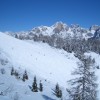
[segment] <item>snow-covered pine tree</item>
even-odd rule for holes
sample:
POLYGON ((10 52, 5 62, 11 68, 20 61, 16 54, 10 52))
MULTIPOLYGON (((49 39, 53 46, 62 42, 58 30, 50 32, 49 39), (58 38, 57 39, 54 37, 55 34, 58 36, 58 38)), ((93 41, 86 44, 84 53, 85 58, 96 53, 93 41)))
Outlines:
POLYGON ((22 80, 25 82, 25 75, 23 74, 22 80))
POLYGON ((55 89, 53 90, 53 94, 57 96, 59 98, 63 97, 62 96, 62 92, 60 88, 58 83, 57 82, 55 89))
POLYGON ((15 70, 14 74, 17 79, 19 79, 19 74, 17 70, 15 70))
POLYGON ((25 79, 28 80, 28 75, 26 69, 24 75, 25 75, 25 79))
POLYGON ((16 33, 15 38, 18 38, 18 35, 16 33))
POLYGON ((72 88, 68 89, 67 90, 69 94, 70 100, 97 100, 97 92, 96 90, 97 86, 96 82, 95 69, 96 68, 94 59, 91 59, 90 55, 89 57, 85 58, 87 57, 82 57, 81 60, 82 63, 78 63, 78 68, 71 74, 76 75, 77 75, 75 79, 70 80, 69 82, 71 86, 71 87, 72 88))
POLYGON ((12 67, 11 71, 11 75, 14 75, 15 71, 14 73, 14 68, 12 67))
POLYGON ((41 93, 43 90, 43 85, 40 80, 39 89, 41 93))
POLYGON ((22 79, 25 83, 25 80, 28 80, 28 75, 26 69, 23 75, 22 79))
POLYGON ((34 92, 38 92, 37 82, 36 77, 35 75, 32 87, 32 91, 34 92))

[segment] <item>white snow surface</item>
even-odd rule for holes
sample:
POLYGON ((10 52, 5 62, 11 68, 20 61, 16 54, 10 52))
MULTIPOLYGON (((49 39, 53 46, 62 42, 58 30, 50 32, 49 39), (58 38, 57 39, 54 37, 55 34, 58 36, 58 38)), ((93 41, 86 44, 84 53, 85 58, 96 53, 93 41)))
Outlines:
MULTIPOLYGON (((45 100, 42 95, 47 95, 48 97, 52 97, 53 99, 58 100, 53 94, 52 96, 52 90, 50 89, 54 88, 55 84, 58 83, 61 87, 64 93, 65 96, 66 94, 66 93, 64 89, 65 88, 67 87, 67 81, 74 77, 74 76, 71 75, 71 73, 77 66, 77 62, 79 62, 79 58, 78 60, 75 56, 74 58, 74 53, 68 53, 63 50, 53 48, 48 45, 48 44, 40 42, 28 41, 23 41, 10 36, 2 33, 0 31, 0 55, 2 58, 3 59, 8 59, 9 61, 9 63, 4 67, 6 70, 6 74, 2 76, 0 72, 0 83, 4 83, 4 85, 0 85, 0 91, 1 91, 10 87, 11 90, 8 89, 9 93, 8 92, 7 96, 0 96, 0 100, 14 100, 14 96, 15 98, 17 94, 18 96, 16 97, 21 98, 18 100, 29 100, 27 99, 34 100, 45 100), (34 75, 36 75, 38 77, 38 81, 40 80, 44 80, 42 81, 45 86, 44 87, 44 91, 43 93, 37 92, 39 93, 32 93, 28 87, 28 85, 32 85, 34 75), (24 72, 25 68, 28 72, 29 76, 29 80, 24 83, 20 80, 18 81, 15 77, 11 77, 10 72, 12 66, 20 71, 20 73, 24 72)), ((94 57, 98 66, 99 65, 100 67, 100 55, 96 54, 97 53, 89 52, 91 53, 86 53, 86 55, 91 55, 93 59, 94 57)), ((98 70, 96 74, 97 74, 98 78, 98 83, 100 84, 99 82, 100 78, 99 76, 100 70, 98 70)), ((3 67, 0 63, 0 69, 3 68, 3 67)))
MULTIPOLYGON (((43 95, 48 95, 46 96, 51 97, 57 100, 57 98, 52 94, 52 90, 55 86, 56 83, 60 83, 59 84, 65 92, 64 87, 65 89, 67 85, 67 81, 72 77, 71 74, 72 70, 73 72, 73 68, 77 66, 76 62, 79 61, 78 59, 74 57, 73 53, 68 53, 63 50, 56 49, 49 46, 48 44, 39 42, 29 41, 23 41, 10 36, 2 33, 0 33, 0 46, 1 58, 7 59, 9 60, 9 64, 7 64, 5 68, 7 71, 5 75, 0 75, 0 83, 4 83, 4 85, 1 85, 0 90, 1 91, 5 90, 9 87, 12 88, 14 88, 10 90, 15 92, 9 92, 9 98, 4 96, 5 97, 0 96, 0 100, 9 100, 10 97, 10 100, 14 100, 16 93, 18 93, 18 98, 19 96, 20 100, 26 100, 30 98, 30 100, 32 100, 32 98, 36 100, 45 100, 42 95, 41 93, 35 94, 32 93, 29 88, 28 85, 32 86, 34 76, 35 74, 38 78, 38 81, 41 80, 45 86, 44 85, 44 90, 43 95), (13 76, 12 78, 10 74, 11 68, 12 66, 19 71, 20 75, 21 74, 25 71, 23 70, 27 70, 29 75, 29 79, 24 85, 22 81, 20 81, 16 80, 13 76), (24 93, 28 93, 28 95, 27 95, 24 93)), ((0 67, 1 69, 2 67, 2 66, 0 67)))
POLYGON ((32 44, 24 41, 19 40, 7 35, 0 33, 0 48, 8 55, 10 59, 13 64, 13 65, 17 65, 23 68, 23 69, 27 69, 31 72, 42 77, 43 78, 47 79, 54 83, 54 84, 58 82, 61 85, 66 87, 66 82, 69 78, 70 79, 71 70, 73 70, 73 67, 77 66, 76 63, 78 60, 72 55, 74 54, 66 53, 65 51, 57 49, 55 49, 51 47, 46 44, 33 42, 32 44))

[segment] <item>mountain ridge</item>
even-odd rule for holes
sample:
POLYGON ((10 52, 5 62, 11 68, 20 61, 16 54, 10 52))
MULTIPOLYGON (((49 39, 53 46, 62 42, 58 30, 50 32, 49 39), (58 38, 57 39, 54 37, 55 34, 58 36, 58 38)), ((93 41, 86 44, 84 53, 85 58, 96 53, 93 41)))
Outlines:
POLYGON ((58 22, 57 22, 54 24, 50 26, 45 26, 41 25, 41 26, 34 27, 30 30, 28 31, 24 31, 24 30, 20 32, 4 32, 7 34, 13 35, 17 34, 21 36, 22 34, 22 36, 25 35, 29 35, 27 36, 32 37, 32 35, 37 35, 37 36, 41 34, 45 36, 49 36, 56 35, 62 38, 65 38, 69 36, 72 37, 74 37, 74 35, 77 37, 82 37, 88 39, 86 38, 90 38, 93 37, 96 30, 99 29, 100 29, 100 26, 96 25, 89 26, 91 27, 89 28, 84 28, 77 24, 75 24, 67 25, 67 24, 60 21, 58 22))

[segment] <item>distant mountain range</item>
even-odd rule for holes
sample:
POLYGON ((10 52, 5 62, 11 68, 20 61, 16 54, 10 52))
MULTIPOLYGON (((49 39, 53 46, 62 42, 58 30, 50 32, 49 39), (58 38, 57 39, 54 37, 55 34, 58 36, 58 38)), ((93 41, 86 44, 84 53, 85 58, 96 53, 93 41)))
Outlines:
POLYGON ((22 38, 27 38, 31 39, 35 36, 33 35, 37 36, 41 35, 46 36, 50 36, 54 35, 62 38, 71 37, 84 38, 88 39, 87 38, 95 37, 93 38, 98 37, 100 37, 100 26, 96 25, 93 25, 89 28, 84 28, 77 24, 72 24, 69 26, 66 24, 62 22, 56 22, 55 24, 49 27, 48 26, 44 26, 34 27, 32 30, 28 31, 14 32, 16 33, 12 32, 6 32, 6 34, 14 35, 15 37, 15 33, 16 34, 22 38), (99 31, 96 31, 97 30, 99 31))

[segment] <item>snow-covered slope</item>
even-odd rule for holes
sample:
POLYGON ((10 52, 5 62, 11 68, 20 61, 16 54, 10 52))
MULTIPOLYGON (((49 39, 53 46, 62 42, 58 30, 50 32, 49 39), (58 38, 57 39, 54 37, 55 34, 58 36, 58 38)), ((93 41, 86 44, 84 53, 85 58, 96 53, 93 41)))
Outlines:
MULTIPOLYGON (((21 99, 18 100, 29 100, 27 99, 34 100, 32 99, 39 100, 49 100, 44 98, 49 98, 49 97, 54 99, 57 100, 57 99, 52 93, 52 87, 53 89, 55 85, 57 82, 61 86, 63 93, 65 99, 66 95, 66 91, 65 90, 67 86, 67 81, 73 77, 71 74, 71 73, 77 66, 77 62, 79 62, 79 59, 76 58, 73 53, 68 53, 63 50, 56 49, 49 46, 48 44, 39 42, 29 41, 24 41, 17 39, 5 34, 1 33, 0 34, 0 59, 4 59, 6 60, 6 64, 2 66, 2 64, 0 64, 0 69, 4 68, 6 70, 6 74, 2 75, 0 72, 0 83, 4 83, 1 85, 0 86, 0 91, 4 91, 6 96, 0 96, 0 100, 14 100, 14 96, 15 98, 16 96, 21 99), (26 68, 27 71, 29 76, 29 80, 24 83, 22 80, 18 80, 10 75, 11 68, 12 66, 19 71, 20 74, 22 74, 26 68), (31 92, 31 91, 29 88, 30 85, 31 87, 33 80, 35 74, 37 76, 38 84, 41 79, 44 86, 44 90, 41 94, 40 92, 36 93, 31 92), (7 93, 6 91, 7 89, 7 93)), ((96 59, 96 63, 100 66, 99 60, 100 56, 94 53, 87 53, 87 55, 89 55, 93 56, 91 57, 96 59)), ((98 84, 100 79, 99 76, 99 71, 97 71, 98 80, 98 84)))
MULTIPOLYGON (((47 85, 43 88, 45 89, 44 94, 49 94, 50 97, 52 97, 52 91, 51 89, 55 86, 56 83, 60 83, 59 84, 62 88, 66 87, 67 83, 67 80, 69 80, 71 76, 71 71, 73 71, 73 68, 77 66, 76 62, 79 61, 78 59, 73 56, 75 55, 65 52, 65 51, 53 48, 46 44, 34 42, 29 43, 31 42, 22 41, 18 39, 12 37, 8 35, 1 33, 0 34, 0 50, 1 54, 3 52, 6 57, 9 61, 11 65, 7 65, 10 66, 6 68, 8 68, 8 74, 3 76, 4 77, 0 76, 1 82, 4 82, 5 84, 9 83, 10 84, 6 86, 8 86, 12 84, 15 84, 16 87, 16 84, 18 88, 14 90, 21 91, 18 89, 21 85, 22 87, 22 89, 20 88, 22 92, 20 93, 26 92, 24 91, 27 90, 29 94, 29 95, 33 94, 29 92, 31 92, 29 88, 28 91, 27 89, 23 90, 23 86, 26 87, 27 87, 32 84, 34 75, 35 75, 41 80, 45 80, 43 81, 45 82, 43 83, 47 85), (25 69, 28 71, 29 75, 29 79, 28 83, 23 85, 23 82, 19 82, 17 85, 17 80, 13 79, 12 78, 10 74, 11 68, 13 65, 21 74, 25 69), (6 77, 7 77, 7 79, 3 78, 6 77), (9 82, 5 82, 9 80, 9 82), (46 80, 47 83, 45 83, 46 80), (53 87, 51 87, 52 85, 53 87), (49 89, 47 88, 49 87, 49 89), (49 86, 48 85, 49 83, 49 86), (50 85, 51 83, 51 86, 50 85)), ((36 100, 41 100, 37 98, 36 100)), ((2 54, 1 57, 2 59, 2 54)))
POLYGON ((51 81, 55 83, 57 83, 57 82, 62 84, 62 86, 66 86, 66 80, 68 80, 67 76, 70 76, 70 73, 73 68, 74 67, 76 66, 76 62, 77 60, 73 55, 73 54, 66 53, 65 51, 61 50, 59 50, 52 48, 46 44, 33 42, 33 44, 28 43, 24 41, 19 40, 4 34, 0 33, 0 48, 8 55, 10 59, 13 64, 19 66, 17 67, 22 67, 23 69, 27 69, 31 72, 44 78, 46 78, 51 81), (64 80, 65 78, 65 82, 64 80))

